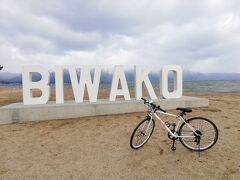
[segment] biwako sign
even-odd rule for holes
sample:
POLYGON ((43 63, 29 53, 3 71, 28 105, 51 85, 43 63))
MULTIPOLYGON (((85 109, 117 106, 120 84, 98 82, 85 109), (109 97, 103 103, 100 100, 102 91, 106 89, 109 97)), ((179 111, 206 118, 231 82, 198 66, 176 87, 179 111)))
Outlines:
POLYGON ((140 100, 143 95, 143 85, 144 83, 148 94, 147 98, 154 101, 164 109, 173 109, 177 107, 204 107, 208 106, 208 100, 203 98, 191 97, 182 95, 183 88, 182 71, 181 67, 177 65, 169 65, 161 67, 159 75, 160 79, 159 86, 160 92, 156 93, 150 81, 149 77, 150 69, 137 66, 134 66, 134 97, 130 97, 129 89, 123 66, 115 66, 112 77, 111 86, 109 90, 109 97, 106 99, 99 99, 98 94, 101 76, 101 67, 95 67, 93 72, 91 68, 85 67, 80 68, 80 76, 78 81, 78 67, 72 67, 64 68, 68 70, 70 76, 72 88, 74 96, 74 101, 65 100, 64 98, 63 67, 58 67, 54 68, 55 80, 56 101, 49 101, 51 93, 50 78, 50 72, 46 68, 39 66, 25 66, 22 68, 23 92, 23 102, 16 103, 1 107, 0 108, 0 124, 5 124, 13 122, 39 121, 44 120, 65 119, 89 116, 120 114, 136 112, 144 112, 147 110, 145 105, 140 100), (173 91, 169 92, 168 87, 168 74, 172 71, 173 75, 174 87, 173 91), (41 79, 38 81, 33 81, 32 77, 35 72, 41 75, 41 79), (32 91, 38 88, 41 92, 41 96, 34 97, 32 91), (87 90, 89 100, 83 100, 85 89, 87 90), (116 99, 117 95, 123 97, 123 99, 116 99), (156 96, 160 93, 160 97, 156 96))
MULTIPOLYGON (((26 66, 22 68, 23 92, 23 103, 26 105, 41 104, 45 104, 49 101, 50 95, 50 87, 49 82, 50 78, 50 74, 48 70, 40 66, 26 66), (42 77, 40 81, 34 82, 32 80, 32 73, 39 73, 42 77), (41 90, 42 94, 40 97, 33 97, 31 91, 35 89, 41 90)), ((89 102, 97 102, 101 75, 101 67, 95 67, 93 79, 91 77, 90 71, 91 69, 87 67, 81 67, 80 80, 78 81, 77 73, 75 67, 72 66, 67 68, 69 72, 73 91, 76 104, 83 102, 85 86, 87 90, 89 98, 89 102)), ((162 97, 166 99, 171 98, 180 98, 182 95, 182 70, 180 66, 176 65, 168 65, 163 67, 160 71, 160 93, 162 97), (174 90, 171 92, 169 92, 168 87, 168 74, 171 70, 174 75, 174 90)), ((117 96, 122 95, 125 100, 131 100, 128 86, 125 75, 123 66, 115 66, 113 74, 110 92, 109 101, 115 101, 117 96), (122 88, 118 89, 120 83, 122 88)), ((150 72, 149 68, 142 68, 134 65, 135 89, 135 96, 136 100, 140 100, 142 96, 142 87, 143 83, 144 83, 148 92, 149 96, 153 101, 158 99, 151 83, 148 76, 150 72)), ((56 103, 60 104, 64 103, 64 90, 63 75, 63 71, 62 67, 56 67, 55 70, 55 79, 56 103)))

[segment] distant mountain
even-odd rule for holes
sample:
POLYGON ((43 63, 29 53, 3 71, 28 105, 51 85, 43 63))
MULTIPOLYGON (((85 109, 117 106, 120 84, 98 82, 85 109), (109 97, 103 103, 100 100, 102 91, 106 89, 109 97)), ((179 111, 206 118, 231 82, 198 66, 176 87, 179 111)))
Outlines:
POLYGON ((0 72, 0 81, 5 81, 13 78, 19 76, 19 74, 15 73, 11 73, 5 72, 7 73, 0 72))
MULTIPOLYGON (((183 80, 186 81, 192 81, 211 80, 240 80, 240 73, 209 73, 189 72, 184 72, 183 75, 183 80)), ((21 74, 13 73, 9 73, 1 72, 0 75, 0 83, 8 84, 11 83, 17 83, 21 84, 22 82, 22 78, 21 74)), ((106 71, 102 71, 101 76, 101 80, 100 78, 101 83, 106 84, 111 83, 112 78, 112 74, 106 71)), ((150 80, 154 83, 155 82, 159 82, 159 73, 150 73, 149 76, 150 80)), ((126 79, 130 82, 134 81, 134 76, 133 71, 125 71, 126 79)), ((70 76, 67 70, 64 70, 63 74, 64 78, 64 83, 69 84, 71 83, 70 76)), ((33 81, 37 81, 41 79, 41 75, 37 73, 34 73, 33 78, 32 76, 33 81)), ((54 79, 55 73, 51 71, 50 76, 50 83, 53 84, 55 83, 55 77, 54 79)), ((78 78, 79 78, 80 74, 77 70, 78 78)), ((168 78, 172 79, 171 73, 168 78)), ((91 72, 92 77, 93 76, 94 72, 91 72)))
POLYGON ((192 81, 209 80, 240 80, 240 73, 207 73, 191 72, 185 72, 184 71, 183 76, 184 81, 192 81))

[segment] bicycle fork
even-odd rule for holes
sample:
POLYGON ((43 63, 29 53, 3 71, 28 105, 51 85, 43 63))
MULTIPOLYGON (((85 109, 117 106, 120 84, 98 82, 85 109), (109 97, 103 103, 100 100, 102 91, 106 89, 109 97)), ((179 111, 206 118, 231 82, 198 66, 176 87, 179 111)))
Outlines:
POLYGON ((142 133, 145 137, 146 136, 146 132, 147 133, 150 126, 152 119, 153 121, 152 116, 147 115, 146 118, 149 118, 149 122, 147 123, 145 121, 145 123, 141 130, 141 135, 142 133), (147 124, 147 127, 147 128, 145 132, 143 132, 144 129, 147 124))

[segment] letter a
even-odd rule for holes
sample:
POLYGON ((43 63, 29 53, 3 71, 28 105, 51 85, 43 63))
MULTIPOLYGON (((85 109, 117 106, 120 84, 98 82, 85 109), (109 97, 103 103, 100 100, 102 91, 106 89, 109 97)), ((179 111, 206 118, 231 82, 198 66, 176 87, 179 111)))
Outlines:
POLYGON ((121 95, 123 95, 125 99, 126 100, 130 100, 130 96, 128 87, 124 71, 123 66, 115 66, 114 74, 113 75, 111 87, 110 96, 109 100, 111 101, 115 101, 116 100, 116 96, 121 95), (118 89, 118 85, 119 81, 120 81, 122 88, 123 89, 118 89))

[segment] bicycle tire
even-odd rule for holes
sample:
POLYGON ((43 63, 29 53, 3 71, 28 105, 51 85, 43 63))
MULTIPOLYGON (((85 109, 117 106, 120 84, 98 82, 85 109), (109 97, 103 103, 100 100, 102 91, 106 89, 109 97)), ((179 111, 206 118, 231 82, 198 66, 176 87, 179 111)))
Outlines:
MULTIPOLYGON (((132 149, 138 149, 144 145, 150 138, 154 130, 155 125, 155 121, 152 119, 151 121, 150 117, 147 117, 137 125, 132 134, 130 140, 130 145, 132 149), (152 128, 150 130, 148 137, 146 137, 146 138, 142 143, 141 141, 140 145, 134 145, 134 140, 136 133, 139 129, 141 126, 142 125, 147 122, 151 122, 150 121, 152 122, 152 128)), ((141 133, 142 135, 142 132, 141 133)))
MULTIPOLYGON (((182 145, 188 149, 192 150, 193 151, 204 151, 208 149, 209 149, 215 145, 218 139, 218 135, 219 135, 217 127, 213 122, 206 118, 200 117, 195 117, 187 120, 186 123, 191 123, 195 121, 202 122, 204 121, 208 123, 211 127, 214 132, 214 137, 212 137, 212 141, 208 145, 204 147, 200 147, 201 145, 201 141, 202 141, 201 139, 199 145, 194 146, 196 147, 192 147, 189 143, 188 145, 187 141, 183 139, 185 138, 180 137, 179 139, 182 145)), ((208 131, 200 129, 200 127, 195 127, 191 124, 192 126, 200 132, 201 132, 201 138, 206 137, 208 136, 204 134, 208 131)), ((188 126, 184 123, 180 126, 179 131, 179 136, 182 136, 183 134, 183 128, 188 126)), ((192 131, 192 135, 194 134, 192 131)), ((194 142, 196 142, 195 140, 194 142)))

